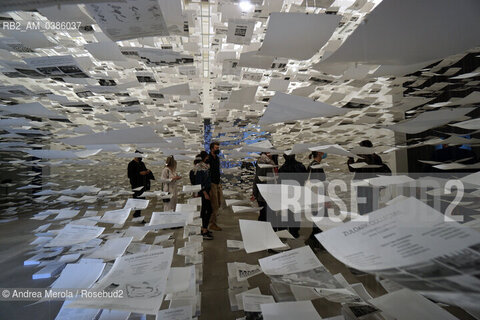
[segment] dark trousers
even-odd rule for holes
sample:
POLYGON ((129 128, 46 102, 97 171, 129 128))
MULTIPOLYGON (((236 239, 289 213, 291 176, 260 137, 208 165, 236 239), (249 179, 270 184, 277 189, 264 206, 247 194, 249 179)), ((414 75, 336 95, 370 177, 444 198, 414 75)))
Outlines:
POLYGON ((374 203, 374 200, 378 202, 378 198, 374 198, 374 190, 372 187, 368 187, 360 186, 357 190, 357 197, 367 203, 358 203, 357 208, 358 206, 358 214, 363 215, 373 211, 377 209, 378 205, 378 203, 374 203))
POLYGON ((275 212, 271 210, 267 210, 267 216, 268 220, 272 225, 274 231, 278 231, 286 229, 296 238, 300 237, 299 236, 300 225, 300 221, 295 221, 294 214, 292 211, 288 210, 288 217, 287 221, 282 221, 281 212, 275 212))
MULTIPOLYGON (((317 218, 323 217, 327 217, 328 219, 328 210, 325 206, 320 210, 312 213, 313 218, 314 217, 319 217, 317 218)), ((318 233, 320 233, 323 231, 319 228, 318 228, 316 224, 312 221, 312 231, 309 237, 309 238, 314 240, 314 241, 318 242, 318 241, 314 235, 318 233)))
POLYGON ((200 214, 202 221, 202 227, 206 229, 207 229, 209 224, 212 213, 212 208, 211 201, 206 199, 203 195, 201 196, 202 202, 200 214))
POLYGON ((263 207, 260 211, 258 219, 258 221, 267 221, 267 203, 263 201, 257 201, 259 206, 262 207, 263 207))
POLYGON ((322 230, 318 228, 318 227, 314 225, 312 228, 312 231, 309 237, 309 238, 314 239, 316 239, 315 234, 321 233, 322 231, 322 230))
MULTIPOLYGON (((143 194, 144 190, 143 189, 139 191, 134 191, 133 198, 136 199, 145 199, 145 197, 139 197, 143 194)), ((136 210, 133 215, 133 217, 140 217, 141 215, 141 210, 136 210)))

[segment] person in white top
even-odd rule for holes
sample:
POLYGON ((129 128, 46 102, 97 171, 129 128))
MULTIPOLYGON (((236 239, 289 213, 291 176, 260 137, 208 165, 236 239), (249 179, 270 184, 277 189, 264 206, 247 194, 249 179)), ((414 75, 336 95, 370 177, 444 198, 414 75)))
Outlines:
POLYGON ((177 175, 176 171, 177 163, 172 154, 172 156, 167 157, 166 164, 165 168, 162 171, 161 178, 170 181, 163 183, 163 191, 168 193, 172 195, 171 199, 163 199, 164 205, 164 211, 174 211, 177 203, 177 181, 181 179, 181 177, 177 175))

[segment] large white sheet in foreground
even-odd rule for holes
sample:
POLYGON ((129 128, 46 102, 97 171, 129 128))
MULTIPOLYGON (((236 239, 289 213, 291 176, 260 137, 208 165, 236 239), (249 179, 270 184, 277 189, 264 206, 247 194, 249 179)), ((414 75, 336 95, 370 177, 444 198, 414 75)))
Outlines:
POLYGON ((258 184, 257 186, 262 196, 265 200, 270 208, 274 211, 289 210, 295 213, 301 212, 315 208, 330 200, 327 196, 320 194, 313 193, 311 188, 297 185, 279 184, 258 184))
POLYGON ((361 270, 377 274, 440 301, 480 311, 478 303, 479 296, 480 280, 475 277, 480 261, 480 233, 453 221, 431 207, 414 198, 408 198, 366 215, 367 221, 352 221, 316 235, 317 238, 327 250, 339 260, 349 266, 361 270))
POLYGON ((164 297, 166 284, 173 256, 174 247, 149 251, 148 253, 141 253, 124 256, 117 258, 110 272, 94 286, 91 290, 107 290, 114 285, 114 290, 123 290, 123 298, 113 298, 79 299, 74 301, 67 307, 80 308, 97 308, 123 310, 145 314, 156 314, 159 310, 164 297))
POLYGON ((363 217, 368 218, 368 221, 351 221, 339 226, 316 235, 317 238, 328 251, 338 259, 349 266, 360 270, 371 271, 400 267, 423 262, 456 250, 462 249, 480 243, 480 233, 472 229, 464 227, 453 221, 446 222, 445 219, 451 220, 431 207, 414 198, 409 198, 373 212, 363 217))
POLYGON ((279 248, 284 246, 284 245, 279 238, 275 233, 272 227, 270 222, 257 221, 251 220, 239 220, 240 229, 242 237, 244 243, 245 251, 248 253, 256 252, 269 249, 279 248))

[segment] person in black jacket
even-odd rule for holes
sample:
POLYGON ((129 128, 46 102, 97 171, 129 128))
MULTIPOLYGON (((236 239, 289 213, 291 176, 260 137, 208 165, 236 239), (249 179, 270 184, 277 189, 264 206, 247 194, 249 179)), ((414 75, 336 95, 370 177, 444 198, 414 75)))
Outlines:
MULTIPOLYGON (((288 155, 284 154, 283 156, 285 160, 284 164, 278 169, 280 184, 282 180, 295 180, 301 184, 299 185, 304 185, 305 179, 306 181, 307 171, 304 165, 295 159, 295 154, 288 155), (297 175, 293 175, 293 173, 301 173, 297 175)), ((300 222, 294 220, 294 213, 290 210, 288 210, 288 219, 287 226, 289 231, 295 238, 299 237, 300 222)), ((279 221, 277 221, 277 225, 280 229, 285 227, 285 225, 279 221)))
MULTIPOLYGON (((150 180, 155 180, 152 172, 148 169, 146 167, 140 156, 135 158, 129 162, 127 172, 128 176, 132 189, 134 193, 133 198, 138 199, 144 199, 144 197, 140 197, 144 192, 150 190, 150 180), (137 189, 141 187, 141 189, 137 189)), ((141 210, 136 210, 132 217, 141 217, 141 210)), ((142 155, 140 151, 134 151, 140 155, 142 155)))
MULTIPOLYGON (((385 175, 391 175, 391 170, 382 160, 380 156, 375 153, 370 154, 359 154, 359 159, 355 162, 353 158, 349 156, 347 163, 350 172, 355 172, 353 180, 362 180, 376 177, 378 174, 385 175), (354 163, 359 163, 362 162, 366 163, 366 167, 355 168, 351 166, 354 163)), ((358 214, 364 214, 373 211, 376 206, 373 195, 373 189, 368 186, 359 186, 357 192, 358 198, 365 198, 367 203, 358 203, 358 214)), ((359 143, 360 146, 368 148, 372 148, 374 144, 369 140, 364 140, 359 143)))
MULTIPOLYGON (((355 162, 353 157, 349 157, 347 163, 350 172, 355 172, 354 179, 357 180, 371 178, 375 177, 379 174, 391 174, 391 170, 382 160, 380 156, 375 153, 370 154, 358 154, 359 158, 355 162), (362 168, 355 168, 351 166, 354 163, 362 163, 360 162, 366 163, 367 166, 362 168)), ((360 142, 360 146, 368 148, 374 147, 370 140, 365 140, 360 142)))
MULTIPOLYGON (((478 158, 476 154, 470 149, 463 148, 458 145, 451 145, 443 144, 440 148, 436 149, 433 154, 432 159, 434 161, 445 163, 452 162, 459 162, 465 165, 474 164, 478 162, 478 158)), ((475 172, 479 170, 475 168, 457 168, 454 173, 463 172, 475 172)), ((437 169, 430 165, 429 164, 429 168, 424 171, 427 172, 446 172, 443 170, 437 169)))
POLYGON ((326 177, 324 169, 320 167, 322 159, 326 156, 326 154, 322 152, 316 151, 311 151, 313 152, 309 155, 309 159, 312 159, 307 169, 307 171, 309 174, 309 179, 316 180, 325 181, 326 177))
POLYGON ((210 191, 210 200, 212 207, 212 212, 209 226, 211 230, 217 231, 221 231, 223 229, 217 225, 217 218, 218 212, 223 202, 223 194, 221 182, 220 159, 219 157, 220 153, 220 146, 218 142, 214 141, 210 143, 210 152, 206 162, 210 167, 211 188, 210 191))
POLYGON ((252 191, 252 201, 255 200, 257 201, 259 207, 262 207, 259 214, 258 221, 267 221, 267 214, 268 206, 265 200, 260 193, 257 185, 259 184, 266 183, 261 181, 260 177, 271 177, 275 175, 275 169, 276 165, 272 159, 272 155, 268 152, 262 152, 259 159, 257 160, 255 168, 255 176, 252 191), (262 169, 261 165, 268 165, 268 167, 262 169))
MULTIPOLYGON (((311 151, 313 152, 309 155, 309 159, 312 159, 307 169, 308 174, 308 178, 313 181, 317 180, 322 181, 326 181, 326 176, 323 168, 320 168, 321 162, 325 155, 323 152, 315 151, 311 151)), ((312 231, 309 237, 304 243, 312 248, 323 248, 317 239, 316 239, 315 235, 323 231, 319 228, 313 222, 312 231)))
POLYGON ((194 183, 196 185, 201 184, 201 189, 199 195, 201 196, 202 202, 200 215, 202 220, 202 224, 201 233, 204 239, 209 240, 213 239, 213 235, 211 233, 208 229, 209 224, 212 213, 212 207, 210 199, 211 184, 210 169, 209 165, 206 162, 209 156, 204 150, 197 157, 202 160, 196 164, 193 171, 194 183))
POLYGON ((200 156, 201 155, 197 155, 193 162, 194 168, 190 170, 189 174, 189 178, 191 185, 195 185, 195 167, 198 163, 202 161, 202 160, 200 156))

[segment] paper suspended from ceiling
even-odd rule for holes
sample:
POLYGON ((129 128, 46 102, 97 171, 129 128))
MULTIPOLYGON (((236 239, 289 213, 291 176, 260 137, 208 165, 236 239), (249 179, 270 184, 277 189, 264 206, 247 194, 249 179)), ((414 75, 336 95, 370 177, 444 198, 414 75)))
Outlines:
POLYGON ((431 0, 418 2, 414 0, 399 1, 389 0, 380 3, 366 18, 365 23, 361 23, 338 50, 325 60, 324 63, 355 62, 373 64, 402 65, 408 65, 445 57, 477 46, 480 41, 480 34, 470 30, 480 30, 480 20, 477 15, 480 10, 480 2, 473 0, 466 0, 462 2, 462 6, 457 6, 454 2, 447 0, 431 0))
POLYGON ((37 48, 50 48, 55 46, 59 43, 51 42, 54 40, 49 40, 43 33, 39 31, 27 30, 26 31, 12 30, 13 31, 4 30, 5 35, 13 37, 19 41, 27 47, 34 49, 37 48))
POLYGON ((230 95, 227 105, 229 107, 242 107, 243 105, 247 105, 253 103, 255 98, 255 95, 257 91, 258 87, 254 86, 255 87, 250 87, 242 88, 238 90, 233 90, 230 95))
POLYGON ((166 23, 160 5, 157 0, 128 0, 123 2, 92 4, 86 5, 87 10, 107 36, 114 41, 154 36, 167 36, 169 35, 166 23))
POLYGON ((148 126, 144 126, 138 127, 101 132, 77 137, 62 139, 61 141, 66 144, 75 145, 110 144, 129 144, 152 143, 166 143, 163 139, 157 135, 152 127, 148 126))
POLYGON ((93 150, 88 150, 80 151, 76 152, 67 150, 31 150, 25 151, 34 157, 44 159, 65 159, 84 158, 89 156, 93 156, 99 153, 102 149, 97 149, 93 150))
POLYGON ((63 4, 60 6, 56 5, 52 6, 39 8, 37 9, 39 13, 48 18, 49 21, 58 22, 72 22, 70 21, 80 22, 82 26, 93 25, 95 22, 89 15, 85 13, 79 5, 75 4, 70 5, 68 4, 63 4))
POLYGON ((290 210, 295 213, 305 211, 309 211, 312 207, 317 208, 330 200, 327 196, 313 193, 311 189, 307 187, 283 184, 258 184, 257 186, 262 196, 273 211, 283 211, 290 210))
POLYGON ((283 247, 284 245, 280 240, 273 230, 270 222, 257 221, 249 220, 239 220, 240 229, 246 252, 249 253, 270 249, 283 247))
POLYGON ((245 52, 240 55, 240 57, 239 66, 244 67, 262 69, 270 69, 274 60, 274 56, 270 56, 262 55, 258 54, 258 51, 253 51, 249 52, 245 52))
POLYGON ((285 13, 275 12, 270 15, 268 26, 262 46, 259 51, 259 55, 281 57, 299 60, 305 60, 310 58, 320 50, 330 38, 341 20, 341 16, 336 15, 297 13, 285 13))
POLYGON ((259 121, 259 124, 271 124, 275 123, 322 117, 329 117, 346 114, 349 110, 339 108, 320 102, 312 100, 308 98, 290 95, 278 92, 276 92, 273 98, 270 99, 270 102, 265 112, 259 121))
POLYGON ((126 60, 124 56, 120 50, 115 42, 111 41, 103 41, 103 42, 84 44, 84 48, 91 53, 94 58, 100 61, 124 61, 126 60))
POLYGON ((191 94, 189 84, 187 83, 183 83, 185 84, 181 84, 163 88, 158 90, 158 93, 166 95, 177 95, 188 96, 191 94))
POLYGON ((472 130, 476 130, 480 129, 480 118, 476 118, 478 119, 473 119, 457 123, 453 124, 450 124, 450 126, 453 126, 458 127, 464 129, 472 130))
POLYGON ((357 156, 353 153, 344 149, 344 148, 336 144, 334 145, 325 145, 317 146, 309 148, 310 151, 316 151, 330 154, 334 154, 344 156, 350 157, 354 157, 357 156))
POLYGON ((160 3, 160 8, 166 23, 169 35, 181 35, 188 36, 189 19, 186 11, 184 14, 184 2, 179 0, 174 1, 170 0, 158 0, 159 5, 160 3))
POLYGON ((418 133, 434 128, 444 125, 448 123, 464 116, 476 108, 471 107, 469 108, 462 108, 441 110, 435 111, 425 112, 421 114, 415 118, 398 123, 387 127, 387 128, 396 132, 401 132, 410 134, 414 134, 418 133))
POLYGON ((311 301, 287 301, 289 302, 267 303, 260 305, 263 317, 264 320, 283 320, 292 319, 315 320, 321 320, 321 318, 313 305, 311 301))
POLYGON ((255 25, 256 20, 236 19, 229 19, 228 24, 227 43, 231 43, 243 45, 246 44, 250 44, 252 37, 255 25))
POLYGON ((88 74, 82 70, 82 66, 78 63, 81 61, 86 62, 86 59, 77 58, 77 59, 70 55, 64 55, 60 56, 46 56, 30 58, 26 58, 25 61, 29 67, 35 69, 42 74, 48 77, 55 77, 78 78, 89 78, 88 74))
MULTIPOLYGON (((27 1, 3 0, 0 4, 0 12, 12 11, 19 10, 35 10, 39 8, 43 7, 54 6, 52 5, 58 6, 58 1, 54 0, 47 0, 27 1)), ((62 2, 62 7, 67 4, 74 4, 79 2, 76 0, 66 0, 62 2)), ((106 2, 107 0, 96 1, 92 0, 86 0, 81 3, 100 2, 106 2)))
POLYGON ((13 114, 24 115, 43 118, 56 119, 67 119, 62 115, 58 114, 48 109, 38 102, 32 102, 34 103, 18 104, 19 105, 0 106, 0 111, 4 111, 8 114, 13 114))

